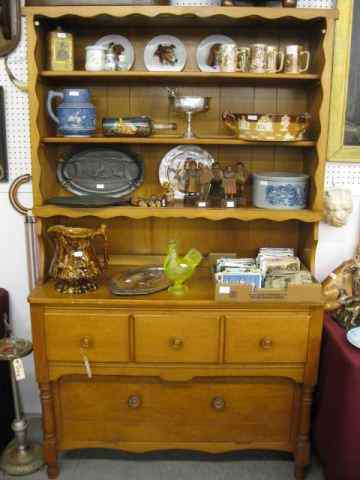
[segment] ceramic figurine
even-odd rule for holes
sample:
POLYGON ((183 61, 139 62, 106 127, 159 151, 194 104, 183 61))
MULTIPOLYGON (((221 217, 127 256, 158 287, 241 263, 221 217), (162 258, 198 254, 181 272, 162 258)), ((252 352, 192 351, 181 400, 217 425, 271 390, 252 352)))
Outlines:
POLYGON ((81 89, 72 88, 68 89, 64 89, 63 92, 59 92, 50 90, 48 94, 47 103, 47 110, 50 116, 58 126, 57 128, 59 134, 67 137, 78 136, 86 137, 96 134, 96 111, 95 107, 90 101, 90 91, 87 89, 81 89), (57 115, 53 112, 52 103, 53 99, 58 97, 63 101, 56 109, 57 115))
POLYGON ((211 169, 211 168, 204 164, 200 164, 202 165, 199 165, 199 174, 200 196, 200 201, 205 202, 207 202, 208 197, 210 189, 210 185, 213 178, 213 173, 211 169))
POLYGON ((184 203, 191 203, 198 197, 200 188, 199 181, 199 169, 196 160, 187 160, 184 165, 184 178, 185 192, 184 203))
POLYGON ((169 241, 168 250, 164 263, 164 269, 166 277, 174 284, 168 288, 168 291, 176 295, 183 295, 189 288, 183 284, 192 276, 196 268, 200 263, 202 259, 202 254, 197 250, 193 248, 183 257, 178 256, 177 241, 169 241))
POLYGON ((213 177, 210 184, 209 195, 211 202, 214 206, 218 205, 222 201, 224 197, 223 178, 223 172, 218 162, 215 162, 212 166, 212 175, 213 177))
POLYGON ((340 227, 345 226, 347 222, 349 217, 352 212, 353 208, 352 196, 350 190, 341 188, 333 188, 325 192, 325 216, 324 221, 329 224, 336 227, 340 227))
POLYGON ((226 200, 233 200, 235 197, 237 193, 236 174, 230 165, 226 166, 223 172, 223 186, 226 200))
POLYGON ((245 191, 245 185, 247 182, 249 178, 249 173, 245 166, 242 162, 238 162, 235 166, 236 183, 237 187, 237 197, 241 199, 244 199, 245 191))
POLYGON ((106 225, 102 225, 99 229, 68 227, 60 225, 55 225, 48 229, 49 235, 53 238, 55 245, 55 251, 50 268, 50 275, 54 279, 56 290, 62 293, 79 294, 98 289, 98 280, 102 272, 106 267, 108 262, 107 237, 106 225), (99 261, 92 243, 96 236, 102 237, 104 241, 104 259, 102 266, 99 261))

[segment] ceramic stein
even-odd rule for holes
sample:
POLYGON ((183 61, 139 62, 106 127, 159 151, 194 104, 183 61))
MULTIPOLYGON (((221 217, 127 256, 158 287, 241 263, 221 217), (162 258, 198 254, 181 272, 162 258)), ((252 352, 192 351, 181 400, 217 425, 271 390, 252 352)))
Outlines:
POLYGON ((285 65, 284 70, 286 73, 297 74, 305 72, 309 69, 310 63, 310 52, 306 50, 302 45, 288 45, 285 49, 285 65))
POLYGON ((88 89, 73 89, 64 89, 64 92, 49 91, 47 101, 47 110, 50 116, 58 126, 58 134, 68 137, 77 136, 87 137, 96 134, 96 111, 95 107, 90 101, 90 93, 88 89), (52 100, 57 97, 64 101, 57 107, 55 116, 52 106, 52 100))
POLYGON ((86 60, 85 69, 88 71, 102 71, 105 69, 105 65, 106 47, 98 45, 86 46, 86 60))
POLYGON ((220 71, 227 72, 233 72, 237 71, 238 53, 238 47, 233 44, 222 44, 219 49, 218 60, 220 71))
POLYGON ((251 56, 250 67, 250 72, 257 73, 265 73, 267 68, 267 44, 252 44, 250 47, 251 56))
POLYGON ((266 51, 266 72, 269 73, 277 73, 282 71, 284 67, 284 54, 283 52, 279 50, 279 47, 270 45, 268 45, 266 51))

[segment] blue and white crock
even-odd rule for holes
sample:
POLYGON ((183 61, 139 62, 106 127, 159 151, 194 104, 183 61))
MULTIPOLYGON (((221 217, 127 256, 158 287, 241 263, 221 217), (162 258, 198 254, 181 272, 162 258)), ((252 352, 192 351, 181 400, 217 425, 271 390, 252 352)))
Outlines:
POLYGON ((88 89, 74 89, 64 89, 63 92, 49 91, 47 102, 47 110, 50 116, 58 126, 58 134, 68 137, 80 136, 85 137, 96 134, 96 111, 95 107, 90 101, 90 93, 88 89), (61 98, 62 102, 56 109, 57 116, 53 111, 52 102, 55 97, 61 98))
POLYGON ((304 209, 307 205, 309 179, 308 175, 299 173, 279 172, 254 173, 253 176, 253 205, 260 208, 275 209, 304 209))

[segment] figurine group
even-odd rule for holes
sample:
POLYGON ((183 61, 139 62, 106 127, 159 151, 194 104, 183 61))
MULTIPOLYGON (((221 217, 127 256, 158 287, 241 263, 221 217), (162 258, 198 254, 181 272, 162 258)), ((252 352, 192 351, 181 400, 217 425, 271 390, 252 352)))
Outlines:
POLYGON ((216 162, 210 167, 206 165, 199 163, 192 159, 188 159, 181 170, 177 172, 176 177, 181 190, 185 193, 184 203, 191 204, 199 204, 199 206, 229 206, 233 207, 242 202, 244 198, 244 188, 249 176, 247 169, 242 162, 236 163, 235 168, 229 165, 223 168, 216 162))

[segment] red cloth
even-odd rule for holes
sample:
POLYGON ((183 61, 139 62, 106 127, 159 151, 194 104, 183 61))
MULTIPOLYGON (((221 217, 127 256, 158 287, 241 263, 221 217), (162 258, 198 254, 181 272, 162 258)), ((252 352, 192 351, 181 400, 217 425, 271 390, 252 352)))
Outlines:
POLYGON ((324 323, 323 341, 320 365, 318 393, 313 428, 313 438, 314 446, 324 467, 326 480, 360 480, 360 350, 348 343, 345 330, 336 324, 328 315, 324 323))

